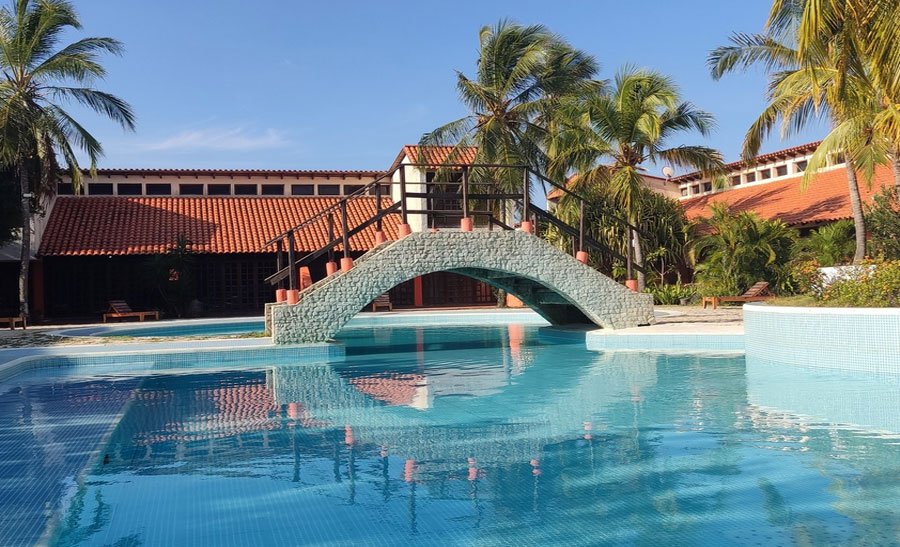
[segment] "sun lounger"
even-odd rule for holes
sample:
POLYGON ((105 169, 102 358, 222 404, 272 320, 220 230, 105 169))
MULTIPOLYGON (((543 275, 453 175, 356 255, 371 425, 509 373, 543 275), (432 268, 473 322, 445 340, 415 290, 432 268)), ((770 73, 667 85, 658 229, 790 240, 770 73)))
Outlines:
POLYGON ((773 297, 769 290, 769 282, 760 281, 755 284, 742 295, 738 296, 723 296, 703 297, 702 302, 703 309, 706 309, 708 304, 712 304, 712 309, 716 309, 720 303, 729 302, 738 302, 742 303, 759 301, 763 301, 773 297))
POLYGON ((147 317, 151 317, 157 320, 159 319, 159 311, 133 311, 125 301, 121 300, 113 300, 109 302, 108 311, 103 314, 103 320, 104 324, 109 318, 123 318, 136 317, 143 322, 147 317))
POLYGON ((2 317, 0 317, 0 324, 8 325, 10 330, 14 330, 17 323, 19 324, 24 331, 26 329, 27 323, 26 319, 24 315, 18 314, 20 315, 13 315, 2 317))

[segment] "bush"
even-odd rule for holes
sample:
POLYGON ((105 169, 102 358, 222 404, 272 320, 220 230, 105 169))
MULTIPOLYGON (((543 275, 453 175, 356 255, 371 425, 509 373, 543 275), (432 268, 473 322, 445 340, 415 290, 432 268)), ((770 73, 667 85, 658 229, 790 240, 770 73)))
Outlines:
POLYGON ((864 267, 857 269, 855 274, 835 281, 825 288, 821 296, 821 301, 825 304, 831 306, 860 307, 900 307, 900 261, 879 261, 868 264, 875 268, 864 267))
POLYGON ((704 296, 723 296, 741 294, 758 281, 763 280, 768 282, 774 291, 783 292, 792 290, 790 270, 796 236, 792 229, 779 220, 766 220, 751 212, 735 212, 720 204, 716 204, 711 207, 712 216, 704 221, 710 232, 696 243, 696 251, 699 261, 696 280, 700 285, 704 296))
POLYGON ((696 293, 695 289, 691 286, 676 283, 669 285, 659 285, 646 288, 644 292, 652 294, 654 299, 654 303, 658 305, 679 305, 682 299, 690 299, 694 297, 696 293))
POLYGON ((796 293, 801 294, 810 295, 818 297, 822 295, 824 289, 822 273, 819 270, 820 264, 816 259, 810 260, 802 260, 794 263, 791 269, 791 276, 796 293))
POLYGON ((848 263, 852 260, 855 250, 855 229, 853 221, 844 219, 820 227, 808 236, 797 241, 797 254, 817 261, 820 266, 830 267, 848 263))
POLYGON ((892 188, 887 188, 873 197, 873 204, 867 209, 866 218, 871 238, 871 247, 875 254, 890 260, 900 260, 900 204, 895 193, 892 188))

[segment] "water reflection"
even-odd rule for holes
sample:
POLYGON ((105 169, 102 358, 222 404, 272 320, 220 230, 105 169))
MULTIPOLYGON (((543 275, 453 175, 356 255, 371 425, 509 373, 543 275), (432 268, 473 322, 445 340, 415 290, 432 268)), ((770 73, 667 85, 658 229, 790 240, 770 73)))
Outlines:
POLYGON ((344 362, 297 366, 286 364, 249 371, 146 377, 135 391, 123 416, 85 480, 80 483, 55 536, 57 544, 168 543, 174 544, 423 543, 457 544, 521 542, 543 544, 655 543, 662 538, 678 544, 870 543, 887 543, 898 537, 898 447, 883 438, 800 418, 787 409, 762 408, 747 381, 743 359, 630 353, 590 354, 577 345, 544 344, 536 330, 446 329, 348 334, 348 357, 344 362), (414 347, 422 351, 395 351, 399 347, 414 347))

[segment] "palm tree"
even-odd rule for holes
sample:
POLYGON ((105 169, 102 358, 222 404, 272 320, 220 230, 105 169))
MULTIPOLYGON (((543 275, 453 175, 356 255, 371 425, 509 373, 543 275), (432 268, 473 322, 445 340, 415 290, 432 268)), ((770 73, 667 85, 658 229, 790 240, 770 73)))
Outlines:
MULTIPOLYGON (((650 70, 625 67, 617 73, 611 90, 576 99, 565 104, 560 113, 570 121, 551 164, 565 164, 576 171, 575 188, 598 187, 610 195, 632 225, 642 225, 642 204, 649 194, 643 176, 649 164, 668 164, 675 167, 695 169, 715 178, 725 171, 722 156, 718 151, 704 146, 692 145, 671 146, 669 142, 686 132, 696 132, 707 137, 714 125, 712 116, 681 99, 678 88, 670 78, 650 70)), ((640 263, 643 259, 641 237, 634 236, 635 260, 640 263)), ((644 274, 638 273, 638 287, 643 290, 645 283, 644 274)))
POLYGON ((860 29, 865 26, 845 17, 840 23, 811 23, 810 7, 819 0, 784 3, 776 0, 766 33, 753 35, 736 34, 731 37, 731 45, 718 48, 711 53, 708 60, 713 77, 717 79, 736 69, 762 64, 770 74, 767 106, 748 131, 744 145, 744 156, 748 161, 757 154, 762 142, 780 120, 783 135, 799 130, 814 116, 828 116, 833 128, 819 146, 810 161, 804 176, 803 186, 809 183, 817 171, 836 159, 843 158, 846 166, 849 196, 856 233, 855 263, 865 258, 866 230, 857 172, 861 173, 870 185, 876 166, 893 159, 896 186, 900 192, 900 141, 891 135, 889 125, 883 124, 883 115, 891 111, 886 105, 886 94, 877 87, 872 62, 866 55, 861 39, 866 33, 860 29), (826 28, 818 37, 808 35, 809 25, 826 28))
POLYGON ((798 241, 798 250, 804 255, 816 260, 819 265, 827 267, 844 264, 853 255, 855 248, 853 229, 855 228, 850 220, 841 220, 820 227, 805 238, 798 241))
POLYGON ((59 172, 56 154, 61 154, 76 191, 80 190, 83 177, 75 152, 80 149, 89 157, 92 176, 103 150, 99 142, 63 108, 66 103, 79 104, 117 122, 127 129, 134 129, 134 116, 129 104, 112 95, 89 86, 91 82, 104 77, 105 71, 97 59, 104 53, 121 54, 122 44, 110 38, 83 38, 63 47, 57 47, 63 33, 82 27, 71 4, 63 0, 16 0, 13 5, 0 9, 0 68, 4 77, 0 84, 0 162, 14 170, 18 179, 22 218, 22 242, 19 287, 20 313, 28 315, 28 286, 33 204, 45 194, 52 191, 59 172))
MULTIPOLYGON (((421 145, 452 145, 458 148, 477 146, 476 162, 509 165, 524 165, 542 172, 547 162, 544 147, 550 114, 562 98, 600 86, 591 79, 599 68, 592 57, 575 49, 541 25, 524 26, 504 21, 492 27, 483 27, 479 35, 480 45, 476 76, 473 80, 461 72, 457 73, 457 88, 461 100, 470 113, 464 117, 446 124, 424 135, 420 141, 421 145)), ((501 191, 519 190, 522 180, 522 171, 504 170, 493 174, 501 191)))
POLYGON ((764 220, 755 213, 746 211, 738 212, 732 211, 722 204, 714 204, 711 208, 711 217, 703 221, 712 231, 696 243, 695 250, 699 264, 696 269, 698 281, 704 286, 704 292, 713 295, 740 294, 760 279, 767 281, 774 287, 780 287, 789 278, 789 265, 796 236, 792 229, 779 220, 764 220))

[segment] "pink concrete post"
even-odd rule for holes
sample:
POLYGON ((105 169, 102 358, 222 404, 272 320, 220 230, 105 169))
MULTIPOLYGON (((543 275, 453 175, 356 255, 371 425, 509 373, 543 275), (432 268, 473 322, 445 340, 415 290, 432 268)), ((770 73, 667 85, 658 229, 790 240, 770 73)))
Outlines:
POLYGON ((409 224, 404 223, 399 226, 398 234, 400 238, 406 237, 412 233, 411 228, 409 224))
POLYGON ((534 234, 534 227, 532 222, 525 220, 527 221, 522 221, 520 227, 521 231, 534 234))
POLYGON ((285 301, 287 297, 287 293, 286 289, 277 289, 275 292, 276 299, 276 303, 280 303, 285 301))
POLYGON ((588 264, 589 256, 587 252, 583 251, 577 251, 576 256, 576 260, 584 264, 588 264))
POLYGON ((337 272, 337 263, 333 261, 330 261, 326 263, 326 276, 330 276, 337 272))
POLYGON ((345 257, 341 259, 340 263, 342 272, 346 272, 350 270, 353 266, 353 259, 349 257, 345 257))
POLYGON ((469 232, 473 231, 473 221, 471 217, 465 217, 460 220, 460 230, 464 232, 469 232))
POLYGON ((290 289, 292 290, 287 290, 287 303, 292 305, 299 303, 299 290, 295 289, 290 289))
POLYGON ((630 289, 631 291, 636 292, 638 291, 638 283, 636 279, 629 279, 625 281, 625 283, 626 287, 630 289))
POLYGON ((377 230, 375 234, 375 246, 380 245, 386 242, 387 240, 385 233, 381 230, 377 230))

